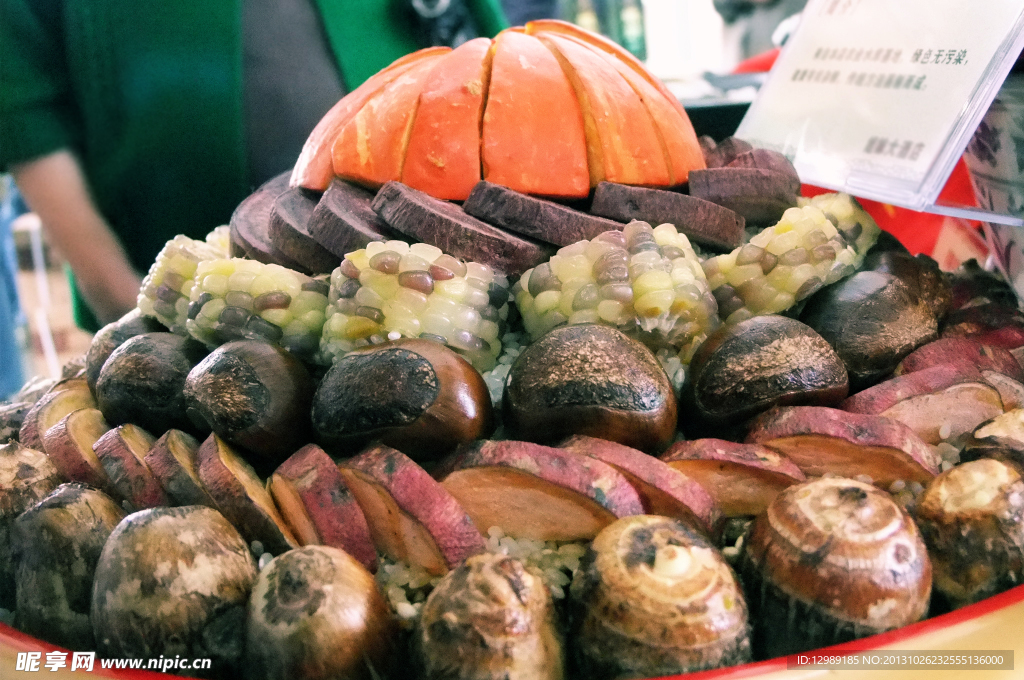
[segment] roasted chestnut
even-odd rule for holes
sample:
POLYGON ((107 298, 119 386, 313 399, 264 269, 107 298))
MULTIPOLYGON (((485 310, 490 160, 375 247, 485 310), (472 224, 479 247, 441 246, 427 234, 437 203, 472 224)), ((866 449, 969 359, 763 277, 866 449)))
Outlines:
POLYGON ((405 339, 359 349, 344 355, 328 370, 314 396, 312 406, 312 423, 318 437, 327 451, 343 458, 355 455, 368 441, 377 440, 417 460, 433 459, 451 450, 458 444, 489 436, 494 426, 493 412, 488 389, 481 376, 468 361, 455 352, 433 341, 421 339, 405 339))
POLYGON ((510 438, 550 444, 576 434, 606 439, 649 452, 658 452, 670 443, 675 434, 677 406, 674 392, 663 367, 647 347, 614 328, 597 324, 579 324, 555 328, 526 348, 515 361, 508 376, 503 397, 504 424, 510 438))

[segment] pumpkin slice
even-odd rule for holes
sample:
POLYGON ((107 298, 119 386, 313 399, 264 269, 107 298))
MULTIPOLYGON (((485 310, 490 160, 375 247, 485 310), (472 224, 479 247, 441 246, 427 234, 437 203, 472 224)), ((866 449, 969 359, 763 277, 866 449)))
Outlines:
POLYGON ((524 193, 563 197, 587 197, 590 188, 583 114, 573 89, 557 60, 538 39, 515 31, 505 31, 495 39, 487 101, 483 118, 481 156, 484 179, 524 193))
POLYGON ((644 104, 629 84, 601 54, 570 38, 543 33, 539 38, 555 54, 574 89, 583 111, 588 153, 588 162, 592 187, 603 180, 636 185, 665 186, 670 184, 669 173, 657 132, 644 104))
POLYGON ((601 56, 624 78, 642 102, 654 124, 655 128, 669 172, 669 185, 675 185, 687 182, 690 170, 704 169, 705 165, 703 155, 692 126, 684 113, 670 101, 648 80, 610 53, 600 52, 601 56))
MULTIPOLYGON (((703 169, 706 165, 704 155, 691 121, 680 101, 661 80, 654 76, 639 59, 615 42, 599 34, 584 30, 574 24, 565 21, 544 19, 528 22, 525 28, 526 34, 537 35, 544 33, 551 33, 571 37, 613 57, 638 75, 658 92, 665 101, 681 115, 683 127, 680 132, 689 148, 686 155, 695 164, 688 169, 703 169)), ((686 177, 677 175, 676 182, 686 181, 686 177)))
POLYGON ((402 182, 438 198, 453 200, 465 200, 474 186, 481 178, 480 157, 481 120, 489 80, 491 40, 478 37, 463 44, 449 54, 438 60, 421 94, 402 169, 402 182))
POLYGON ((404 56, 370 78, 335 104, 317 124, 305 143, 295 164, 290 179, 290 187, 300 186, 311 190, 324 191, 334 177, 332 148, 340 131, 363 106, 386 85, 399 77, 421 60, 438 57, 451 51, 449 47, 431 47, 404 56))
POLYGON ((401 179, 402 166, 416 113, 420 93, 429 81, 437 62, 437 58, 418 60, 399 76, 387 84, 366 102, 364 106, 342 126, 332 149, 334 171, 339 177, 377 189, 387 181, 401 179))

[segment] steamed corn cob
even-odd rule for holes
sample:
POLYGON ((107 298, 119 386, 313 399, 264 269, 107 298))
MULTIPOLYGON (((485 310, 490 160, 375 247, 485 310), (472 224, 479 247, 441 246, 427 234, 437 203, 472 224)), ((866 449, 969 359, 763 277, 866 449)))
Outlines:
POLYGON ((195 240, 181 234, 167 242, 156 258, 141 285, 136 305, 144 315, 156 318, 173 332, 183 335, 187 333, 185 326, 190 295, 197 267, 200 261, 228 257, 230 250, 228 226, 221 226, 209 233, 204 241, 195 240))
POLYGON ((483 264, 461 261, 428 244, 393 241, 369 243, 366 248, 347 254, 339 267, 332 273, 327 314, 320 346, 322 357, 333 360, 358 347, 406 337, 433 339, 462 354, 481 372, 493 368, 501 350, 501 327, 508 314, 508 283, 504 276, 483 264))
POLYGON ((242 258, 221 258, 202 261, 198 264, 187 310, 186 327, 190 335, 212 347, 240 338, 261 339, 278 344, 305 359, 312 359, 317 351, 324 322, 329 285, 326 278, 313 278, 276 264, 266 264, 242 258))
POLYGON ((534 340, 559 325, 595 322, 614 326, 636 337, 655 350, 671 347, 685 364, 696 347, 718 323, 716 302, 710 292, 701 264, 688 239, 669 223, 653 228, 645 222, 633 221, 621 231, 604 232, 590 241, 581 241, 562 248, 547 262, 525 272, 513 289, 524 326, 534 340))
POLYGON ((754 235, 749 242, 729 253, 704 260, 703 268, 718 305, 719 315, 730 324, 758 315, 782 312, 822 287, 853 273, 877 238, 880 228, 849 196, 830 194, 802 202, 801 207, 788 209, 778 223, 754 235))

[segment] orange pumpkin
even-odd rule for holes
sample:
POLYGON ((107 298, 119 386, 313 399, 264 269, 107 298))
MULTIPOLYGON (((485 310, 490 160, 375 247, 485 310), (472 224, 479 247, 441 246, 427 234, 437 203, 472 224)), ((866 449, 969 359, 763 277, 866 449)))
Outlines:
POLYGON ((601 180, 648 186, 670 186, 686 182, 689 171, 706 167, 693 127, 678 100, 637 59, 611 41, 562 21, 542 20, 502 32, 494 39, 478 38, 453 49, 429 48, 404 57, 369 79, 331 109, 310 135, 294 168, 290 184, 323 191, 335 176, 376 189, 389 180, 398 180, 438 198, 463 201, 481 178, 532 195, 582 199, 601 180))

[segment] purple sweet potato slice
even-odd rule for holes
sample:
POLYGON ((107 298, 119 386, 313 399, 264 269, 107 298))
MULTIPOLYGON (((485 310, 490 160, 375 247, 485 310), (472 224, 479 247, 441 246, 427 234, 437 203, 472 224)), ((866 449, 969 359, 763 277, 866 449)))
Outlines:
POLYGON ((625 477, 613 467, 599 460, 570 451, 522 441, 480 441, 463 447, 444 463, 438 473, 443 485, 456 497, 482 532, 496 525, 508 535, 518 538, 567 541, 592 539, 602 529, 620 517, 644 513, 643 504, 637 492, 625 477))
POLYGON ((485 541, 470 517, 454 496, 413 460, 399 451, 383 445, 375 445, 338 466, 339 471, 363 512, 377 550, 393 559, 421 566, 432 574, 443 574, 470 556, 485 551, 485 541))
POLYGON ((926 483, 938 473, 940 460, 936 452, 907 426, 884 416, 852 413, 827 407, 798 406, 776 408, 753 419, 745 441, 770 447, 789 457, 807 476, 820 476, 830 473, 846 477, 869 476, 876 485, 885 488, 899 480, 926 483))
POLYGON ((669 465, 701 483, 713 496, 726 517, 740 517, 760 514, 781 491, 790 485, 804 481, 806 477, 797 465, 776 451, 765 446, 732 442, 713 438, 704 438, 674 443, 660 458, 669 465))
POLYGON ((683 521, 710 534, 716 529, 721 514, 712 496, 698 481, 658 459, 637 449, 619 443, 583 435, 575 435, 558 444, 560 448, 600 460, 616 468, 633 485, 640 497, 645 513, 669 517, 683 521))
POLYGON ((947 363, 972 365, 979 370, 991 370, 1000 372, 1020 382, 1024 382, 1024 370, 1008 349, 982 343, 972 338, 956 337, 945 337, 923 345, 906 356, 894 371, 898 375, 914 372, 934 365, 947 363))

